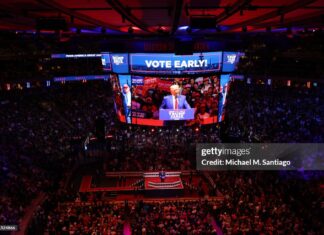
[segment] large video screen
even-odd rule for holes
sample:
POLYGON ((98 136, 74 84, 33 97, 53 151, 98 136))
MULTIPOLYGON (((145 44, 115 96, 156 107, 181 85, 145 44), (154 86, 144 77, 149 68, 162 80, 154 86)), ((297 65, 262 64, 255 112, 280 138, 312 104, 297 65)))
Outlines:
POLYGON ((117 116, 121 122, 142 125, 165 126, 175 123, 188 126, 197 124, 201 125, 214 123, 218 121, 220 90, 220 80, 218 76, 188 77, 171 78, 147 76, 121 75, 113 75, 111 80, 113 84, 117 116), (169 119, 163 119, 161 111, 165 111, 170 115, 169 119), (180 114, 185 115, 182 117, 173 116, 180 114))
POLYGON ((226 97, 230 86, 231 76, 229 73, 235 70, 239 57, 244 54, 237 52, 205 52, 181 56, 169 53, 159 54, 148 54, 142 53, 126 54, 128 53, 111 54, 101 57, 104 59, 110 60, 113 74, 111 80, 113 84, 116 108, 117 115, 120 121, 125 123, 142 125, 165 126, 177 124, 189 126, 210 124, 223 121, 226 109, 226 97))

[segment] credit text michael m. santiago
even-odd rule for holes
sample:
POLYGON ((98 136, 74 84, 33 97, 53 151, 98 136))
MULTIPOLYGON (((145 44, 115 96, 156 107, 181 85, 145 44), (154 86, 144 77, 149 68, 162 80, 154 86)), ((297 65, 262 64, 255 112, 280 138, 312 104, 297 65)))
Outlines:
POLYGON ((204 166, 254 166, 252 165, 261 166, 284 166, 282 167, 290 166, 291 164, 291 162, 287 160, 288 161, 284 161, 277 159, 273 160, 263 159, 249 159, 245 160, 235 159, 218 159, 212 160, 202 159, 201 164, 204 166))

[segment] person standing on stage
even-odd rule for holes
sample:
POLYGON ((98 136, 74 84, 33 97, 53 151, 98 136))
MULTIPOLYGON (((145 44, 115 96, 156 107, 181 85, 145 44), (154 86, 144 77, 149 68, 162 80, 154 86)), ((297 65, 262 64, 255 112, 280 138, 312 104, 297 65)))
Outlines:
POLYGON ((164 182, 166 177, 166 173, 163 168, 159 173, 159 176, 161 180, 161 182, 164 182))

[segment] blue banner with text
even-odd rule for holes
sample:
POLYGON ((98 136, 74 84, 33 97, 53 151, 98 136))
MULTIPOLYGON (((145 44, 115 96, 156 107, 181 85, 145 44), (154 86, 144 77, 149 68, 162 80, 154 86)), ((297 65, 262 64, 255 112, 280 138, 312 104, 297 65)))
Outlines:
POLYGON ((191 74, 196 74, 218 72, 221 68, 222 52, 207 52, 205 53, 195 53, 192 55, 178 55, 167 53, 169 54, 148 54, 142 53, 130 54, 130 73, 147 74, 165 74, 170 75, 191 74))

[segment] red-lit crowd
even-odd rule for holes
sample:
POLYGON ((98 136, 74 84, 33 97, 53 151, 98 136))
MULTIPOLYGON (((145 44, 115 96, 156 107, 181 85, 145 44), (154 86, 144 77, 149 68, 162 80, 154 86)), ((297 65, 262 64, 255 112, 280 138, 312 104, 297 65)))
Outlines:
POLYGON ((218 126, 195 128, 180 127, 158 128, 120 125, 116 119, 112 98, 111 89, 107 82, 79 84, 64 84, 56 87, 33 90, 13 91, 1 94, 0 109, 4 115, 0 115, 0 150, 1 184, 3 188, 0 193, 0 224, 18 224, 33 199, 43 193, 47 194, 49 199, 37 210, 29 234, 37 234, 47 231, 51 234, 94 234, 118 234, 129 225, 134 234, 212 234, 221 229, 224 234, 321 234, 320 207, 319 185, 324 182, 322 172, 313 173, 319 177, 306 180, 292 175, 288 178, 277 172, 266 173, 262 172, 243 173, 239 172, 210 173, 213 180, 211 194, 224 197, 223 201, 212 204, 203 201, 191 202, 180 201, 157 203, 129 203, 107 205, 104 198, 94 195, 92 201, 104 203, 96 206, 81 206, 79 202, 90 201, 74 191, 60 192, 62 179, 66 179, 72 168, 83 156, 83 143, 87 135, 95 129, 94 121, 99 116, 105 120, 107 132, 112 135, 110 157, 101 162, 105 171, 173 169, 190 170, 195 169, 195 143, 204 142, 221 142, 221 131, 226 136, 233 136, 242 142, 262 141, 277 142, 323 142, 323 108, 321 104, 324 93, 320 90, 269 88, 237 82, 231 85, 226 111, 225 130, 220 130, 218 126), (71 202, 71 206, 63 206, 71 202))

